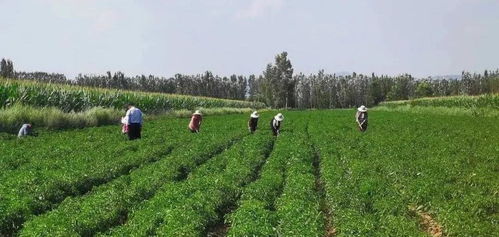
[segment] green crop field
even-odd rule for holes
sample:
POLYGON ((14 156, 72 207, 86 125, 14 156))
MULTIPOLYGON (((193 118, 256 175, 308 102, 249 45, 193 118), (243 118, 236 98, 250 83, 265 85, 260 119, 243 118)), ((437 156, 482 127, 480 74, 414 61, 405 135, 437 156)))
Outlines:
POLYGON ((262 113, 258 132, 249 135, 246 126, 248 115, 226 115, 206 116, 200 135, 187 132, 188 118, 166 118, 145 122, 142 140, 128 141, 121 135, 118 125, 62 131, 46 131, 35 137, 20 139, 0 138, 0 236, 284 236, 496 236, 499 231, 499 130, 497 118, 381 111, 370 111, 369 129, 364 133, 358 132, 354 120, 355 110, 284 111, 283 133, 275 139, 268 127, 273 111, 262 113))

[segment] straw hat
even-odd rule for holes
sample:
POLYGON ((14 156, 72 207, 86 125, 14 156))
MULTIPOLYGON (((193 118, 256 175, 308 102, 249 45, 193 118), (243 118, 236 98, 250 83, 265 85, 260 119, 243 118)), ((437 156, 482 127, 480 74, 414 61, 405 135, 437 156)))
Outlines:
POLYGON ((252 118, 259 118, 259 115, 257 111, 255 111, 249 116, 252 118))
POLYGON ((194 115, 202 115, 200 111, 201 110, 196 110, 194 113, 194 115))
POLYGON ((360 112, 367 112, 368 109, 363 105, 359 107, 358 110, 360 112))
POLYGON ((284 119, 284 115, 283 117, 282 113, 278 113, 274 118, 276 120, 280 122, 281 121, 284 119))

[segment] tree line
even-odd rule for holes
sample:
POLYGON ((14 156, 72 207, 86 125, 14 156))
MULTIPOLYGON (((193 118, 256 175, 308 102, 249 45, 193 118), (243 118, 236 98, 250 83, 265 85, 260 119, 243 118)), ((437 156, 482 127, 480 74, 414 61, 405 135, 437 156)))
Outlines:
POLYGON ((308 75, 301 73, 294 74, 294 70, 286 52, 282 52, 275 57, 275 62, 268 64, 262 74, 246 76, 238 75, 232 75, 228 77, 214 75, 208 71, 202 74, 192 75, 177 74, 170 78, 140 75, 129 77, 121 72, 108 72, 104 75, 86 74, 80 74, 73 80, 67 79, 63 74, 39 72, 14 72, 12 61, 3 59, 1 63, 0 76, 7 78, 11 78, 103 88, 190 95, 263 102, 268 106, 274 108, 349 108, 361 105, 372 106, 386 100, 403 100, 422 97, 462 95, 476 95, 490 93, 499 93, 499 69, 478 73, 462 72, 459 79, 431 78, 416 79, 409 74, 405 74, 394 76, 372 74, 368 75, 353 73, 349 75, 339 75, 326 73, 322 70, 317 73, 308 75))

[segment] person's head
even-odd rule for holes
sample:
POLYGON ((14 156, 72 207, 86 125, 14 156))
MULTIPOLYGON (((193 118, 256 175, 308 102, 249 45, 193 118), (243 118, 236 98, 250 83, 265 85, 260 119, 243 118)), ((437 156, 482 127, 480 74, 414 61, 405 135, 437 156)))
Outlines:
POLYGON ((33 125, 29 123, 28 122, 27 127, 31 128, 32 126, 33 125))
POLYGON ((196 110, 193 114, 194 115, 200 115, 201 116, 202 115, 200 110, 196 110))
POLYGON ((360 112, 367 112, 367 110, 368 110, 366 106, 362 105, 358 108, 359 113, 360 112))
POLYGON ((281 122, 279 121, 283 121, 284 117, 282 114, 283 113, 279 113, 274 117, 277 121, 281 122))
POLYGON ((133 106, 134 108, 134 105, 130 103, 128 104, 126 104, 125 109, 126 110, 128 110, 132 108, 133 106))
POLYGON ((259 115, 257 111, 255 111, 249 116, 252 118, 259 118, 259 115))

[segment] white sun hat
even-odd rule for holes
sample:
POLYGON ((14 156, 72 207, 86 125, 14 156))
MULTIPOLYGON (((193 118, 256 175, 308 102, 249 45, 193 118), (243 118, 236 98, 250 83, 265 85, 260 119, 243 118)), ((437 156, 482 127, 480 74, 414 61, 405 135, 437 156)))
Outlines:
POLYGON ((358 108, 359 113, 360 112, 367 112, 367 110, 368 110, 366 106, 362 105, 358 108))
POLYGON ((196 110, 194 113, 194 115, 202 115, 200 110, 196 110))
POLYGON ((259 118, 259 115, 257 111, 255 111, 249 116, 252 118, 259 118))
POLYGON ((273 118, 278 121, 282 121, 284 118, 285 117, 281 114, 283 113, 279 113, 273 118))

